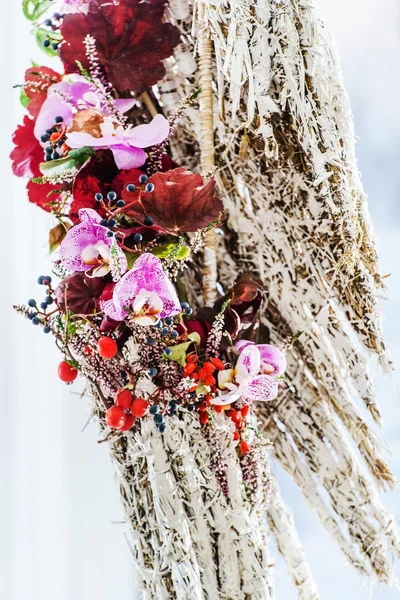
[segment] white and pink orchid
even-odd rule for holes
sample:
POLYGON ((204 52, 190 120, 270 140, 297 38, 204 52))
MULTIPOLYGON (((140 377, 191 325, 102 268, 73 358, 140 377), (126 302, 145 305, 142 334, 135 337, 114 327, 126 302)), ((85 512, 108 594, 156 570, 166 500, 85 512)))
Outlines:
POLYGON ((115 320, 121 321, 129 314, 136 324, 144 326, 151 325, 160 319, 175 315, 182 311, 179 300, 173 285, 163 271, 161 260, 152 254, 144 252, 136 261, 132 269, 121 278, 114 288, 112 299, 102 302, 101 306, 106 315, 115 320))
MULTIPOLYGON (((75 115, 78 111, 93 108, 106 117, 109 116, 109 110, 107 106, 103 106, 101 101, 85 78, 79 75, 69 75, 64 77, 62 81, 49 87, 47 97, 42 106, 36 121, 34 131, 35 137, 39 140, 47 129, 51 129, 54 125, 56 117, 61 116, 63 119, 63 124, 67 126, 70 125, 75 115)), ((115 107, 120 113, 124 113, 131 109, 137 101, 133 99, 117 99, 115 102, 115 107)))
POLYGON ((127 267, 127 261, 125 255, 116 243, 114 238, 107 235, 110 229, 100 224, 101 218, 96 211, 89 209, 81 209, 79 212, 80 223, 69 230, 60 247, 60 255, 63 266, 69 270, 75 272, 91 272, 91 277, 101 277, 106 275, 110 270, 110 258, 112 245, 116 244, 120 266, 125 271, 127 267))
POLYGON ((100 126, 102 137, 95 137, 88 133, 82 132, 72 132, 67 135, 67 144, 72 148, 78 148, 90 146, 96 149, 110 148, 113 153, 116 165, 120 169, 127 169, 137 168, 141 166, 145 163, 147 156, 143 149, 159 144, 165 140, 169 133, 169 121, 159 113, 152 120, 149 124, 145 124, 134 127, 129 126, 125 128, 114 123, 111 117, 105 119, 100 126))
POLYGON ((218 384, 221 394, 212 400, 212 404, 220 406, 230 404, 240 399, 247 404, 256 401, 271 401, 278 395, 278 377, 283 374, 286 366, 286 360, 283 354, 279 349, 267 344, 258 346, 252 342, 245 341, 237 343, 235 347, 240 353, 235 368, 220 371, 218 377, 218 384))

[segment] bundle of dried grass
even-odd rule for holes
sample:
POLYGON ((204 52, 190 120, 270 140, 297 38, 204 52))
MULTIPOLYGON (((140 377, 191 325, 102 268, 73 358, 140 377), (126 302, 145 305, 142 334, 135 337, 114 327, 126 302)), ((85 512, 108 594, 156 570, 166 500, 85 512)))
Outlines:
MULTIPOLYGON (((377 300, 384 286, 380 276, 368 210, 355 159, 353 124, 334 46, 310 0, 199 0, 196 7, 186 0, 170 0, 169 19, 181 28, 184 41, 168 64, 169 74, 160 91, 164 110, 171 111, 199 85, 198 72, 204 81, 212 74, 214 123, 215 175, 227 212, 227 221, 219 235, 216 257, 220 286, 230 286, 240 271, 250 270, 258 274, 265 284, 267 300, 260 327, 260 340, 282 345, 300 331, 305 332, 291 348, 285 390, 273 404, 259 407, 259 417, 274 445, 275 455, 297 484, 329 533, 337 540, 349 562, 361 573, 391 584, 390 550, 400 551, 399 531, 382 505, 376 489, 395 484, 376 434, 356 402, 361 398, 377 424, 381 422, 368 371, 368 356, 375 354, 386 371, 391 368, 382 337, 377 300), (199 38, 207 30, 213 49, 213 61, 205 75, 199 38)), ((276 486, 268 517, 302 599, 318 597, 290 520, 276 486)), ((179 162, 195 168, 205 135, 193 110, 178 124, 173 151, 179 162)), ((197 282, 191 281, 194 302, 201 290, 197 282)))

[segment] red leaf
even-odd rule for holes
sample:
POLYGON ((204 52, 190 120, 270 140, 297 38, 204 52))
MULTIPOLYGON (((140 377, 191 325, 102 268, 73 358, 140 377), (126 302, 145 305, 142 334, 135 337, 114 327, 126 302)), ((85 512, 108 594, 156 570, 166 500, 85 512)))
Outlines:
POLYGON ((60 194, 58 192, 60 189, 61 184, 57 185, 47 183, 40 184, 29 181, 27 185, 27 189, 29 201, 37 205, 43 209, 49 212, 58 208, 58 202, 60 194))
POLYGON ((62 281, 56 291, 57 304, 62 312, 66 312, 66 306, 75 314, 92 314, 98 307, 98 300, 104 289, 105 285, 103 278, 90 278, 83 274, 79 273, 75 273, 62 281))
POLYGON ((41 175, 39 165, 43 160, 43 150, 39 142, 34 136, 34 129, 35 121, 26 114, 22 125, 19 125, 13 135, 12 141, 16 146, 11 153, 10 157, 12 161, 12 166, 14 174, 19 177, 36 177, 41 175))
POLYGON ((60 74, 50 68, 43 66, 38 67, 32 67, 26 70, 25 75, 25 81, 24 90, 30 101, 27 107, 32 116, 37 117, 43 104, 47 97, 48 88, 54 84, 60 82, 61 78, 60 74))
MULTIPOLYGON (((159 172, 153 175, 149 180, 156 187, 152 193, 143 193, 140 200, 129 209, 129 215, 134 217, 139 222, 143 222, 144 216, 151 216, 154 221, 154 226, 160 228, 166 232, 175 235, 185 232, 194 232, 205 227, 218 218, 219 214, 223 212, 223 203, 215 197, 215 182, 213 178, 204 185, 202 175, 192 173, 183 168, 178 168, 165 173, 159 172)), ((136 192, 130 193, 125 188, 122 194, 123 199, 127 202, 134 202, 136 192)))
POLYGON ((66 72, 77 72, 77 60, 81 62, 85 68, 89 66, 83 42, 88 33, 95 39, 100 64, 104 69, 106 77, 117 90, 122 91, 129 90, 139 93, 152 86, 165 75, 165 71, 162 60, 171 56, 173 49, 180 41, 180 34, 176 26, 162 22, 167 0, 151 0, 151 2, 140 0, 120 0, 117 4, 100 0, 91 0, 88 14, 77 13, 65 15, 61 31, 64 40, 60 47, 60 53, 66 72))

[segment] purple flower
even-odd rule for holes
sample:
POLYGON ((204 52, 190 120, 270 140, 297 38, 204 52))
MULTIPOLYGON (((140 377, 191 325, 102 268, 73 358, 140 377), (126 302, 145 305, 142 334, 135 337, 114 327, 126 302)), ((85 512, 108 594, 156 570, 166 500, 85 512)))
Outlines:
POLYGON ((174 287, 163 271, 161 260, 150 253, 143 253, 136 261, 133 267, 115 286, 112 299, 102 303, 102 308, 106 315, 113 319, 121 321, 126 317, 128 311, 136 323, 143 326, 153 324, 161 318, 175 315, 181 312, 181 306, 174 287))
POLYGON ((258 346, 251 342, 239 342, 236 346, 240 353, 237 363, 234 369, 228 369, 219 372, 218 379, 218 384, 222 393, 217 397, 212 400, 212 404, 219 405, 231 404, 240 398, 243 402, 248 403, 256 401, 268 401, 272 400, 277 396, 278 390, 278 384, 277 375, 283 372, 280 371, 282 364, 274 366, 264 362, 266 358, 273 360, 277 352, 276 356, 283 355, 278 349, 268 345, 258 346), (262 350, 264 354, 262 358, 262 350))
POLYGON ((96 138, 88 133, 80 132, 72 132, 67 135, 67 144, 72 148, 80 148, 86 146, 90 146, 96 149, 110 148, 113 153, 116 165, 120 170, 126 170, 140 167, 145 163, 147 156, 142 148, 147 148, 159 144, 165 140, 169 133, 169 121, 159 114, 154 117, 150 123, 124 129, 121 125, 115 126, 111 119, 106 119, 100 126, 102 133, 101 138, 96 138))
POLYGON ((107 274, 110 270, 110 263, 111 247, 115 244, 118 254, 118 258, 121 268, 125 271, 127 267, 127 261, 125 255, 116 243, 114 237, 107 237, 109 229, 99 224, 101 219, 97 212, 91 209, 81 209, 79 212, 80 223, 69 230, 60 247, 60 255, 63 266, 71 271, 78 272, 83 272, 92 270, 91 276, 96 277, 101 277, 107 274))
MULTIPOLYGON (((46 99, 42 106, 35 124, 35 137, 39 140, 46 130, 53 127, 57 116, 62 116, 64 125, 69 125, 72 121, 75 113, 80 110, 94 108, 106 116, 109 116, 109 111, 106 107, 102 106, 101 102, 92 89, 91 85, 81 76, 67 76, 68 79, 60 82, 49 87, 46 99)), ((114 101, 117 110, 123 113, 128 111, 137 102, 133 99, 118 99, 114 101)))

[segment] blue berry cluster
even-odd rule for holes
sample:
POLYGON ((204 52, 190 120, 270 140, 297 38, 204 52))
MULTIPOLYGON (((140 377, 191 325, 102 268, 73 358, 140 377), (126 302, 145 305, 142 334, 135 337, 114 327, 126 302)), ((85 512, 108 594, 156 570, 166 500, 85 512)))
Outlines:
MULTIPOLYGON (((48 27, 52 31, 57 31, 60 27, 61 23, 59 22, 66 16, 57 12, 53 14, 53 18, 47 18, 44 22, 44 26, 48 27)), ((57 51, 59 47, 59 43, 56 41, 51 42, 51 34, 49 31, 49 37, 43 41, 43 47, 47 48, 51 47, 55 51, 57 51)))
MULTIPOLYGON (((49 306, 53 304, 54 300, 51 294, 51 290, 49 289, 47 294, 42 303, 40 303, 38 309, 38 304, 36 300, 32 298, 28 300, 27 304, 32 310, 28 312, 28 317, 34 325, 38 325, 43 324, 43 333, 50 333, 51 329, 47 324, 44 324, 43 319, 38 315, 39 308, 43 311, 46 311, 49 306)), ((52 280, 51 276, 45 275, 41 275, 37 280, 38 284, 41 285, 50 286, 52 280)))
POLYGON ((59 159, 62 155, 62 152, 59 150, 64 143, 65 143, 66 137, 65 135, 60 139, 55 142, 51 142, 51 137, 53 133, 60 133, 59 128, 60 124, 63 123, 63 117, 57 116, 55 119, 55 125, 51 128, 47 129, 45 133, 40 138, 42 143, 50 142, 44 149, 44 158, 46 162, 59 159))

